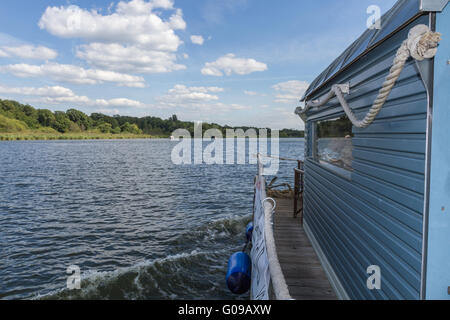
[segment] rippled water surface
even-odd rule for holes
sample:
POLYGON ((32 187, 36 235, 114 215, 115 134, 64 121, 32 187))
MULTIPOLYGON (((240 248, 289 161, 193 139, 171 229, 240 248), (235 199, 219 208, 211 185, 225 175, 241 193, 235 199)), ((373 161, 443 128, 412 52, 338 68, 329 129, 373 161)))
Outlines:
MULTIPOLYGON (((224 279, 229 255, 243 247, 245 227, 251 218, 255 165, 194 165, 174 166, 171 161, 171 152, 176 143, 163 140, 125 141, 15 142, 0 142, 0 299, 32 298, 71 299, 245 299, 246 296, 236 297, 228 292, 224 279), (66 271, 70 265, 80 266, 82 274, 82 290, 74 291, 65 290, 67 278, 66 271)), ((303 158, 303 139, 281 139, 280 154, 287 157, 303 158)), ((294 163, 283 162, 279 174, 281 179, 292 184, 294 163)))

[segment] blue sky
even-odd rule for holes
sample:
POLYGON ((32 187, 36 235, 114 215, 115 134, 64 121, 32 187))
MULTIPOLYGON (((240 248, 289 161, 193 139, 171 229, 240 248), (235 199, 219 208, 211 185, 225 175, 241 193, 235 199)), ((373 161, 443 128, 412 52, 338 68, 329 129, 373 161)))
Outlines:
POLYGON ((310 82, 365 30, 368 17, 367 8, 371 5, 378 5, 383 13, 394 5, 395 0, 322 0, 311 1, 291 0, 153 0, 114 1, 94 0, 72 1, 16 0, 0 2, 0 98, 17 100, 41 108, 64 110, 74 107, 87 113, 98 112, 123 115, 168 117, 176 113, 180 119, 214 122, 224 125, 303 129, 303 125, 298 117, 293 114, 299 99, 310 82))

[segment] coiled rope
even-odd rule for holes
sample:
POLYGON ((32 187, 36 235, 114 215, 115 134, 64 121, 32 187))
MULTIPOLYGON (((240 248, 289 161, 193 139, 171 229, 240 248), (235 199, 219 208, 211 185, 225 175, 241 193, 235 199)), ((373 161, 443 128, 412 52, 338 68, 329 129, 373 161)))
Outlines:
POLYGON ((348 117, 355 127, 362 128, 366 128, 371 125, 383 107, 387 99, 400 76, 409 57, 413 57, 416 61, 421 61, 425 59, 433 58, 436 54, 438 45, 441 39, 441 34, 430 30, 428 26, 424 25, 417 25, 409 31, 408 38, 401 45, 397 52, 391 69, 375 101, 363 120, 358 120, 345 99, 344 94, 350 94, 350 84, 341 84, 333 85, 331 91, 322 99, 318 101, 311 101, 307 103, 305 108, 295 112, 303 118, 310 108, 323 106, 336 96, 348 117))

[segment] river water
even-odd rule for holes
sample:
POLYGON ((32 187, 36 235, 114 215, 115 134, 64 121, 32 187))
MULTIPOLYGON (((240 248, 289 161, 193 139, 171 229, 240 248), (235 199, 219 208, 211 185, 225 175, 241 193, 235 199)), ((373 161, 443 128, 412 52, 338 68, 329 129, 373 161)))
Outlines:
MULTIPOLYGON (((118 141, 100 141, 0 142, 0 299, 247 299, 248 295, 238 296, 231 294, 226 287, 225 276, 228 258, 233 253, 242 249, 245 243, 245 227, 251 218, 253 194, 253 180, 257 170, 255 165, 173 165, 171 159, 172 148, 178 143, 164 140, 122 140, 118 141), (80 267, 82 280, 81 290, 67 290, 67 268, 73 265, 80 267)), ((280 155, 297 159, 303 159, 304 139, 280 139, 280 155)), ((290 162, 280 162, 279 180, 293 184, 293 167, 297 164, 290 162)))

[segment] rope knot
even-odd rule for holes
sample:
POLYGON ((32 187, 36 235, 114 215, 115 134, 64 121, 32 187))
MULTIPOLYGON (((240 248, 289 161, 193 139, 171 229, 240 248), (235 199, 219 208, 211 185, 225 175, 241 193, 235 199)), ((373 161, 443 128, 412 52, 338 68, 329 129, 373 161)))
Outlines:
POLYGON ((419 61, 426 59, 432 58, 436 55, 439 42, 441 41, 441 34, 437 32, 432 32, 427 25, 418 25, 411 29, 408 36, 407 45, 411 55, 413 58, 419 61))

